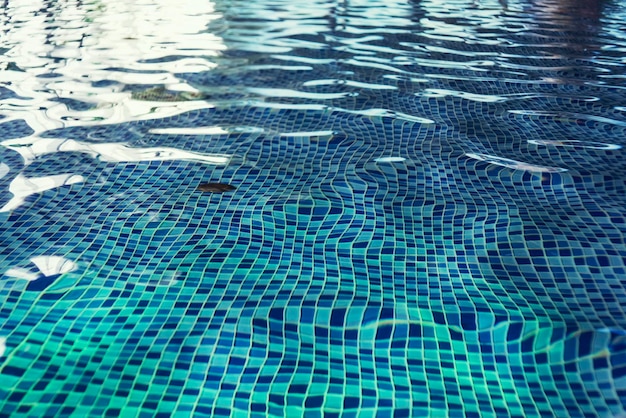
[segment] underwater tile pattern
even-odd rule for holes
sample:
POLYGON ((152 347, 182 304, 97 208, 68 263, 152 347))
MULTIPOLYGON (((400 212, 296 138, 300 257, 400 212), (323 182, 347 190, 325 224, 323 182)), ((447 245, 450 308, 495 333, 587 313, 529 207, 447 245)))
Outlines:
MULTIPOLYGON (((535 32, 490 30, 507 41, 494 45, 488 32, 465 44, 423 22, 459 18, 460 8, 426 3, 404 16, 406 5, 389 6, 385 32, 358 19, 376 11, 379 3, 342 10, 358 29, 313 27, 310 33, 272 35, 260 19, 265 3, 235 11, 216 2, 231 27, 209 26, 229 44, 212 71, 175 73, 201 93, 184 95, 158 83, 125 85, 133 100, 166 104, 205 101, 210 104, 172 115, 110 123, 86 123, 41 130, 25 117, 0 119, 0 207, 0 254, 0 375, 0 416, 253 416, 543 416, 605 417, 626 415, 626 190, 624 65, 612 65, 622 55, 608 46, 624 41, 607 34, 620 22, 608 19, 603 33, 549 32, 548 19, 523 2, 509 4, 506 14, 498 3, 469 8, 470 23, 457 22, 455 27, 471 30, 488 18, 515 29, 524 21, 537 23, 535 32), (228 183, 237 189, 214 194, 196 190, 199 183, 228 183), (594 57, 582 57, 578 44, 583 41, 608 45, 594 57), (31 185, 22 203, 10 207, 18 183, 31 185), (247 49, 254 40, 267 49, 247 49), (258 29, 248 28, 257 11, 258 29)), ((92 109, 81 101, 67 105, 74 113, 92 109)), ((285 22, 293 14, 285 4, 279 15, 285 22)), ((615 4, 606 16, 626 16, 615 4)), ((0 90, 0 100, 14 99, 13 92, 0 90)))

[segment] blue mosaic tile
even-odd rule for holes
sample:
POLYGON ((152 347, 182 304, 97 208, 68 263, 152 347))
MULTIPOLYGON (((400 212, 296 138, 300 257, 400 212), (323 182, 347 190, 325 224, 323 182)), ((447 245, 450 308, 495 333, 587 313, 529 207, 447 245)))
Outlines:
MULTIPOLYGON (((576 416, 621 416, 626 414, 626 261, 624 68, 620 30, 626 9, 615 3, 575 2, 567 10, 511 0, 499 2, 386 2, 298 5, 260 2, 240 8, 214 1, 220 20, 206 17, 195 41, 208 33, 220 38, 222 49, 209 55, 169 36, 177 51, 134 58, 128 68, 96 47, 91 36, 74 45, 76 25, 90 30, 91 15, 75 20, 51 12, 56 31, 28 28, 29 37, 45 34, 57 50, 27 57, 45 60, 45 68, 18 59, 24 50, 0 51, 14 80, 0 85, 0 243, 0 416, 307 416, 576 416), (97 49, 106 66, 81 74, 75 69, 97 49), (216 194, 196 189, 200 183, 227 183, 236 189, 216 194), (187 70, 188 59, 215 64, 210 70, 187 70), (71 52, 86 54, 72 62, 71 52)), ((10 10, 19 19, 0 23, 9 34, 40 18, 41 12, 10 10)), ((154 46, 154 33, 140 41, 154 46)))

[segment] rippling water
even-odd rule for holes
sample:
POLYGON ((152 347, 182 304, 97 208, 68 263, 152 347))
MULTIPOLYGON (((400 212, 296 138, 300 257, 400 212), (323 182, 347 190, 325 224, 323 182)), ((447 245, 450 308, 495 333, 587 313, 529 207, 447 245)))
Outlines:
POLYGON ((0 14, 0 369, 0 416, 626 416, 626 79, 626 7, 616 0, 290 1, 63 1, 7 0, 0 14))

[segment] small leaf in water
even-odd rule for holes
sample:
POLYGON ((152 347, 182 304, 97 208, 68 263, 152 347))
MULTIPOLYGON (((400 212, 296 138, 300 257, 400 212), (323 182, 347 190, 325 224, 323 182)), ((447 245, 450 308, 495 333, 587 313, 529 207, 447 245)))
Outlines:
POLYGON ((221 193, 229 191, 233 191, 237 188, 229 184, 215 183, 205 183, 201 184, 197 187, 197 190, 204 192, 217 193, 221 193))

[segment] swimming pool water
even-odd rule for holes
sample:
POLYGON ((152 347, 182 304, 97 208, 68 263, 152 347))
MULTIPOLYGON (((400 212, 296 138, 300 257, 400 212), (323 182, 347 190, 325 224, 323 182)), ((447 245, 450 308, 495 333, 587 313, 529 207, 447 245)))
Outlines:
POLYGON ((626 7, 617 0, 453 0, 169 1, 8 1, 0 16, 0 415, 22 417, 153 416, 398 416, 542 416, 603 417, 626 416, 626 94, 626 7), (202 183, 223 183, 236 188, 219 194, 196 190, 202 183))

